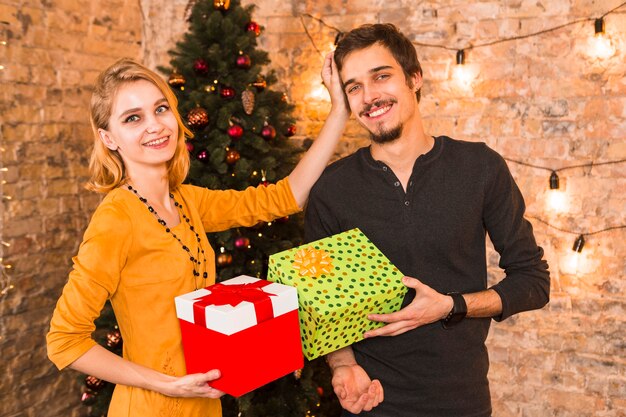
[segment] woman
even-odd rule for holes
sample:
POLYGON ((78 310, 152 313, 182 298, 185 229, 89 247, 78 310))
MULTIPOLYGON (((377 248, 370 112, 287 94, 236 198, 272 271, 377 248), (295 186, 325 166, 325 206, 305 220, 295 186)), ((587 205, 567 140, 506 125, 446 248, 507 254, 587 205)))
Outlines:
MULTIPOLYGON (((167 84, 154 72, 130 60, 120 60, 102 73, 96 83, 91 103, 91 120, 95 142, 90 164, 92 178, 87 188, 107 194, 97 209, 86 231, 67 283, 54 311, 47 339, 49 357, 59 369, 68 367, 116 384, 108 416, 221 416, 220 398, 223 393, 211 387, 209 382, 220 377, 219 369, 200 374, 186 375, 179 328, 174 305, 174 297, 215 283, 214 253, 205 234, 239 226, 247 226, 285 216, 301 210, 313 185, 331 157, 349 115, 345 106, 340 81, 330 53, 324 63, 322 78, 332 97, 332 109, 319 137, 287 178, 267 187, 249 188, 244 191, 215 191, 182 184, 190 166, 184 136, 191 136, 176 109, 177 101, 167 84), (122 358, 99 346, 91 337, 96 319, 107 299, 111 300, 124 342, 122 358)), ((209 347, 207 354, 218 354, 219 346, 212 353, 209 347)))

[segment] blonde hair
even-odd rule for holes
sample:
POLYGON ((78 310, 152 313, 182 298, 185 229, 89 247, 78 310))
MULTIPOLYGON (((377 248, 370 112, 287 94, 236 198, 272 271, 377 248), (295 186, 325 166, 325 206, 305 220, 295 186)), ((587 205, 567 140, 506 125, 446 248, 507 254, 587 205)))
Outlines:
POLYGON ((144 66, 124 57, 116 62, 100 74, 95 84, 91 99, 90 112, 90 118, 94 139, 94 147, 90 158, 89 169, 91 177, 85 187, 90 190, 103 193, 110 191, 127 181, 126 170, 122 159, 118 151, 111 150, 104 145, 99 136, 98 129, 108 129, 114 99, 119 88, 126 83, 143 80, 153 83, 164 95, 176 119, 178 126, 177 146, 173 158, 167 162, 168 177, 170 189, 175 190, 183 181, 187 175, 190 163, 188 151, 185 142, 185 137, 193 138, 193 134, 183 123, 177 108, 178 100, 166 82, 157 74, 144 66))

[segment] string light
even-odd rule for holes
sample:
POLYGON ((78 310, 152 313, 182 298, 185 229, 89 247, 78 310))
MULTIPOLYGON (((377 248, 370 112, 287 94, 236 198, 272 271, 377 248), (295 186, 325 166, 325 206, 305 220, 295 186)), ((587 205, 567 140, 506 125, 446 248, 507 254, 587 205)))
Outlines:
POLYGON ((553 170, 550 177, 549 182, 550 189, 553 190, 559 189, 559 178, 556 172, 556 171, 553 170))
POLYGON ((456 80, 458 85, 463 89, 467 89, 471 88, 472 82, 476 76, 476 70, 465 63, 466 55, 465 50, 461 49, 456 52, 456 64, 453 69, 453 78, 456 80))
POLYGON ((580 234, 575 241, 572 250, 575 252, 581 253, 583 249, 585 242, 584 235, 582 234, 580 234))
POLYGON ((319 83, 311 90, 308 97, 316 101, 323 101, 330 102, 330 98, 329 94, 327 90, 324 86, 323 83, 319 83))
POLYGON ((514 159, 507 157, 503 157, 506 161, 529 167, 544 170, 550 171, 549 186, 550 190, 555 190, 560 188, 560 180, 557 173, 566 170, 580 168, 592 168, 595 166, 609 165, 614 164, 618 164, 626 162, 626 159, 614 160, 610 161, 598 162, 591 162, 583 164, 579 164, 561 167, 562 168, 554 168, 537 165, 514 159))
MULTIPOLYGON (((442 49, 456 51, 457 64, 459 64, 459 55, 464 55, 467 50, 491 46, 502 43, 530 38, 546 34, 574 25, 591 21, 594 22, 595 33, 592 50, 597 50, 596 54, 599 56, 610 56, 614 54, 615 50, 605 33, 605 27, 604 18, 610 14, 614 13, 619 9, 626 6, 626 2, 624 2, 605 13, 600 18, 592 17, 578 19, 546 29, 523 35, 513 36, 479 44, 469 45, 462 48, 413 41, 412 43, 417 46, 442 49)), ((312 44, 315 50, 321 55, 323 55, 313 39, 304 21, 304 16, 317 21, 326 27, 337 32, 335 39, 335 46, 344 34, 342 30, 326 23, 324 20, 307 13, 300 14, 300 19, 305 32, 312 44)))
POLYGON ((615 49, 611 41, 605 32, 605 21, 603 17, 601 17, 594 20, 594 36, 590 40, 590 46, 589 50, 591 55, 601 59, 605 59, 610 57, 615 54, 615 49))
POLYGON ((464 65, 465 63, 465 51, 462 49, 461 49, 457 51, 456 58, 456 64, 459 65, 464 65))
POLYGON ((570 251, 564 255, 562 265, 564 272, 579 275, 583 271, 589 270, 591 263, 588 254, 582 253, 586 243, 586 237, 614 230, 622 229, 626 229, 626 225, 620 225, 607 227, 599 230, 589 232, 585 232, 570 230, 554 225, 536 216, 526 215, 526 218, 535 220, 551 228, 567 234, 573 234, 577 236, 570 251))
MULTIPOLYGON (((4 263, 4 248, 8 248, 11 246, 9 242, 5 241, 2 237, 3 227, 3 219, 0 219, 0 292, 0 297, 3 297, 9 293, 15 287, 12 282, 11 276, 8 271, 12 268, 12 265, 4 263)), ((2 155, 6 150, 4 147, 0 147, 0 173, 4 173, 8 172, 8 167, 1 166, 3 160, 2 155)), ((3 178, 0 182, 0 195, 2 196, 2 200, 10 201, 12 197, 4 194, 2 185, 6 184, 6 182, 3 178)), ((6 47, 6 41, 2 40, 1 45, 6 47)), ((8 25, 8 22, 1 21, 2 25, 8 25)), ((6 68, 2 65, 0 65, 0 70, 6 68)), ((0 129, 0 138, 2 134, 0 129)))
POLYGON ((529 163, 506 157, 503 157, 506 161, 533 168, 549 171, 550 175, 548 183, 549 185, 549 192, 547 193, 546 204, 547 209, 559 213, 565 212, 568 208, 568 198, 566 192, 562 189, 560 179, 557 173, 558 172, 570 169, 581 168, 590 168, 597 166, 622 163, 626 162, 626 159, 601 162, 592 162, 584 164, 579 164, 561 167, 562 168, 552 168, 529 163))
MULTIPOLYGON (((4 28, 5 27, 9 25, 9 22, 5 21, 0 21, 0 27, 4 28)), ((0 46, 7 46, 7 44, 8 44, 6 39, 0 39, 0 46)), ((0 64, 0 71, 1 71, 7 68, 2 64, 0 64)), ((4 29, 2 32, 4 33, 4 29)))
POLYGON ((12 282, 10 274, 6 271, 12 268, 12 265, 8 264, 2 264, 3 258, 0 258, 0 296, 4 296, 11 290, 15 288, 12 282))

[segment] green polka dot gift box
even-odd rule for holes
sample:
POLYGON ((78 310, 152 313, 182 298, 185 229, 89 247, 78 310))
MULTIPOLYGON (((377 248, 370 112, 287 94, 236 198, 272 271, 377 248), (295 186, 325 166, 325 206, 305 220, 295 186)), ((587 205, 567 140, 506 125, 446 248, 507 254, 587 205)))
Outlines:
POLYGON ((367 315, 371 313, 390 313, 399 310, 407 289, 401 282, 403 275, 375 245, 357 228, 272 255, 269 260, 268 280, 295 287, 298 293, 300 329, 304 355, 310 360, 362 340, 365 331, 383 326, 384 324, 368 320, 367 315))

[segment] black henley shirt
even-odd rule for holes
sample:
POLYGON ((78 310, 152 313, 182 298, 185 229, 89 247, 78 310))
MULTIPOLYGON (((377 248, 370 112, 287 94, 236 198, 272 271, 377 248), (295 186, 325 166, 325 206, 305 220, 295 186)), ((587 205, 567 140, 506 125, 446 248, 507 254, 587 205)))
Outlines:
MULTIPOLYGON (((406 192, 392 170, 382 162, 374 160, 368 146, 330 165, 312 189, 305 215, 305 237, 309 242, 357 227, 407 276, 415 277, 441 293, 453 292, 469 293, 487 289, 486 232, 500 255, 499 265, 504 271, 505 277, 492 287, 502 298, 503 311, 498 321, 520 312, 540 308, 548 302, 550 282, 547 264, 543 259, 543 251, 535 242, 531 225, 524 217, 525 206, 523 198, 502 157, 483 143, 464 142, 443 136, 436 137, 432 150, 416 159, 406 192)), ((488 417, 492 413, 487 375, 489 362, 485 341, 492 319, 467 318, 452 329, 444 330, 438 321, 397 336, 372 338, 352 345, 357 361, 373 379, 380 379, 385 391, 385 399, 377 408, 361 416, 392 417, 488 417)), ((402 304, 407 305, 415 294, 411 289, 402 304)))

